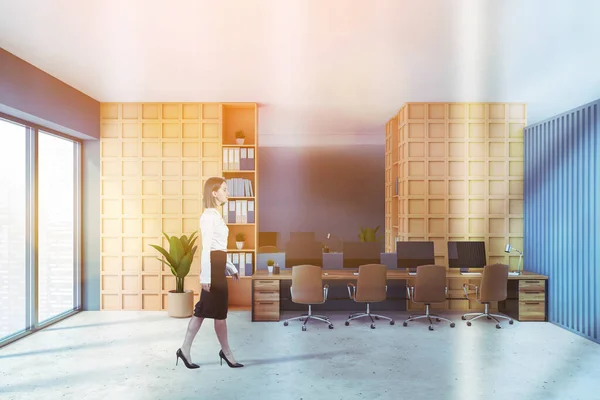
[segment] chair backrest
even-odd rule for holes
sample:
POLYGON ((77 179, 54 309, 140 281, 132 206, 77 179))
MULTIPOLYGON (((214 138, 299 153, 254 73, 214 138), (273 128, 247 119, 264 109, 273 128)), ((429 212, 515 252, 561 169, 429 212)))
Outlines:
POLYGON ((277 253, 278 251, 277 247, 275 246, 269 245, 265 245, 267 246, 263 246, 259 247, 258 252, 259 253, 277 253))
POLYGON ((431 304, 429 303, 444 302, 446 299, 446 267, 438 265, 424 265, 417 267, 417 270, 414 293, 414 301, 417 302, 431 304))
POLYGON ((304 304, 315 304, 323 302, 324 298, 322 279, 322 268, 318 266, 308 265, 297 265, 292 267, 292 274, 291 297, 293 302, 304 304))
POLYGON ((377 302, 386 300, 386 291, 387 269, 385 265, 381 264, 368 264, 359 266, 359 273, 357 281, 356 297, 356 301, 363 302, 377 302))
POLYGON ((507 288, 508 272, 509 268, 508 265, 502 264, 484 265, 481 282, 480 293, 480 302, 502 301, 507 298, 507 288))

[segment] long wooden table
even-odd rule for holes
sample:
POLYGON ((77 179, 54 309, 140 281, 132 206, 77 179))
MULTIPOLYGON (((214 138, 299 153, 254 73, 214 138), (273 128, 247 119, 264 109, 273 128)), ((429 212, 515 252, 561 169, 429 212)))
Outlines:
MULTIPOLYGON (((498 310, 519 321, 547 321, 547 276, 525 271, 520 275, 509 275, 507 291, 508 295, 506 301, 498 302, 498 310)), ((252 277, 252 321, 280 321, 280 315, 281 281, 292 281, 291 269, 286 269, 277 274, 270 274, 264 270, 258 270, 252 277)), ((446 275, 448 289, 448 300, 443 308, 454 309, 453 305, 460 301, 463 305, 458 309, 465 310, 479 310, 483 308, 477 301, 465 299, 462 283, 480 284, 481 275, 462 275, 459 270, 448 269, 446 275), (469 302, 466 308, 464 302, 469 302)), ((358 278, 354 270, 323 270, 322 277, 324 281, 329 280, 355 282, 358 278)), ((410 275, 406 270, 387 270, 387 280, 403 280, 409 282, 415 279, 416 275, 410 275)), ((474 289, 468 294, 472 300, 475 296, 474 289)), ((481 270, 473 270, 473 272, 481 272, 481 270)))

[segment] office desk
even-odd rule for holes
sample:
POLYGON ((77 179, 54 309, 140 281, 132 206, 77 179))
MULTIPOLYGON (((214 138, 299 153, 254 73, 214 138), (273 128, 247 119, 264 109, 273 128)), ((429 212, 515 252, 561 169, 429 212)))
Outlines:
MULTIPOLYGON (((526 271, 520 275, 508 277, 507 297, 506 301, 497 303, 499 311, 506 314, 519 321, 545 321, 547 313, 547 276, 537 274, 526 271)), ((286 269, 277 274, 270 274, 264 270, 256 271, 252 278, 252 321, 280 321, 280 291, 281 281, 292 281, 291 269, 286 269)), ((480 284, 481 276, 469 276, 461 275, 460 271, 449 269, 446 276, 449 296, 449 300, 466 302, 462 287, 462 283, 480 284)), ((352 282, 358 280, 358 275, 354 275, 353 270, 323 270, 322 277, 324 281, 332 280, 352 282)), ((402 280, 410 282, 415 279, 416 275, 411 275, 406 271, 387 270, 387 280, 402 280)), ((470 305, 465 311, 479 309, 478 303, 475 309, 476 304, 470 305)), ((469 297, 474 298, 475 294, 474 290, 469 290, 469 297)))

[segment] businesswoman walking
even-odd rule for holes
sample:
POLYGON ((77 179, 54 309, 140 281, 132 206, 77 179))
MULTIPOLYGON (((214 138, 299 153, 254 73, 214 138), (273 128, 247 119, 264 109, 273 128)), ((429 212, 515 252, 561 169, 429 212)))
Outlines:
POLYGON ((202 239, 201 266, 200 281, 202 288, 200 299, 194 309, 194 314, 189 323, 183 345, 176 352, 178 362, 180 357, 188 369, 199 368, 198 364, 192 363, 190 352, 192 343, 205 318, 214 319, 214 328, 221 347, 219 354, 221 365, 223 360, 232 368, 243 367, 243 364, 237 363, 229 346, 226 321, 228 310, 228 287, 226 277, 226 270, 234 280, 239 280, 238 272, 234 265, 227 261, 227 241, 229 230, 217 208, 227 203, 228 199, 227 185, 225 179, 218 177, 211 177, 206 181, 203 191, 203 202, 204 210, 200 220, 200 227, 202 239))

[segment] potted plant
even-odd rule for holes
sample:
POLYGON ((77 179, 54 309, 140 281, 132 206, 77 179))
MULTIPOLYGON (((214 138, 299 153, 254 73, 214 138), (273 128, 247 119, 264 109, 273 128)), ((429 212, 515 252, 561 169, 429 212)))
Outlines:
POLYGON ((194 294, 192 290, 184 290, 184 279, 189 272, 193 258, 198 246, 194 246, 197 237, 194 237, 197 231, 191 234, 189 238, 185 235, 180 237, 170 236, 163 232, 169 243, 169 251, 158 245, 150 245, 162 254, 163 258, 156 257, 158 260, 169 266, 176 280, 176 286, 175 290, 170 290, 168 294, 168 315, 171 317, 188 317, 192 315, 193 311, 193 296, 194 294))
POLYGON ((244 132, 243 130, 239 130, 235 132, 236 142, 236 143, 240 145, 244 144, 245 137, 246 137, 244 132))
POLYGON ((268 273, 271 274, 273 273, 273 270, 275 262, 273 259, 268 259, 267 261, 268 273))
POLYGON ((242 232, 238 232, 235 237, 236 237, 236 245, 238 249, 242 249, 244 245, 244 243, 246 239, 246 234, 242 232))

